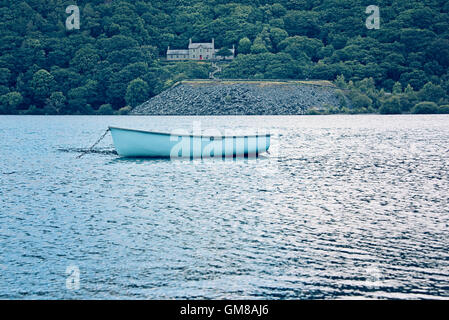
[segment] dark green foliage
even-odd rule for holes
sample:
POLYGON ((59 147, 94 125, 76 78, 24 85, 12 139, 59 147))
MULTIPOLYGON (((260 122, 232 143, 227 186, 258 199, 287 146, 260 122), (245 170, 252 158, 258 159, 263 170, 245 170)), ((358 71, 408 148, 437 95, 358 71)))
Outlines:
POLYGON ((100 107, 97 112, 100 115, 110 115, 114 114, 114 110, 111 106, 110 104, 105 104, 101 106, 100 107))
POLYGON ((241 54, 246 54, 250 53, 251 46, 251 42, 247 37, 243 37, 245 38, 240 39, 238 46, 238 53, 241 54))
POLYGON ((438 113, 441 114, 449 114, 449 105, 443 105, 438 108, 438 113))
POLYGON ((14 112, 18 106, 22 103, 23 99, 22 95, 18 92, 11 92, 4 95, 0 96, 0 114, 9 114, 14 112))
POLYGON ((435 103, 439 103, 438 102, 446 97, 446 93, 441 86, 433 84, 432 82, 428 82, 418 93, 418 97, 423 101, 431 101, 435 103))
POLYGON ((299 78, 303 78, 304 76, 298 62, 291 58, 291 56, 285 53, 279 53, 275 54, 266 52, 259 54, 240 55, 227 67, 223 70, 222 75, 228 78, 251 78, 264 79, 299 78))
POLYGON ((232 56, 232 52, 227 48, 222 48, 218 51, 217 51, 216 55, 218 56, 225 57, 232 56))
POLYGON ((129 113, 132 109, 132 107, 130 106, 125 106, 127 107, 123 107, 119 109, 116 113, 119 115, 125 115, 129 114, 129 113))
POLYGON ((62 92, 53 92, 47 100, 46 105, 46 106, 48 110, 53 110, 55 114, 60 113, 64 107, 66 102, 66 98, 62 92))
POLYGON ((417 114, 434 114, 438 113, 438 109, 439 109, 437 104, 433 102, 428 102, 424 101, 426 102, 421 102, 415 105, 416 106, 412 109, 412 113, 417 114))
POLYGON ((43 69, 41 69, 34 74, 32 79, 30 83, 33 98, 37 103, 41 104, 48 98, 52 91, 55 85, 54 77, 47 71, 43 69))
POLYGON ((381 107, 378 111, 382 114, 401 114, 402 112, 400 100, 398 97, 394 96, 387 99, 383 102, 381 107))
POLYGON ((66 6, 74 3, 63 0, 41 1, 10 0, 0 2, 0 113, 54 114, 101 113, 128 113, 124 105, 135 104, 157 94, 180 80, 191 78, 208 78, 210 67, 208 63, 186 62, 168 63, 163 60, 167 47, 185 48, 190 38, 194 41, 209 41, 213 37, 217 48, 231 48, 234 44, 238 55, 234 61, 223 67, 220 77, 260 79, 277 78, 335 80, 340 74, 345 77, 336 82, 350 99, 342 98, 340 112, 372 111, 395 112, 408 112, 420 101, 429 101, 441 105, 449 105, 449 6, 446 1, 393 0, 378 2, 381 9, 381 30, 367 30, 365 8, 372 2, 349 0, 294 0, 225 1, 221 0, 153 0, 75 1, 81 12, 81 30, 65 30, 66 6), (131 82, 139 78, 147 84, 140 94, 127 93, 131 82))
POLYGON ((368 96, 361 94, 359 94, 354 97, 353 96, 352 102, 355 108, 370 108, 372 105, 372 101, 368 96))
POLYGON ((149 97, 149 89, 148 84, 144 81, 142 79, 138 78, 130 82, 130 83, 127 88, 125 99, 128 105, 132 107, 135 107, 140 104, 147 100, 149 97))

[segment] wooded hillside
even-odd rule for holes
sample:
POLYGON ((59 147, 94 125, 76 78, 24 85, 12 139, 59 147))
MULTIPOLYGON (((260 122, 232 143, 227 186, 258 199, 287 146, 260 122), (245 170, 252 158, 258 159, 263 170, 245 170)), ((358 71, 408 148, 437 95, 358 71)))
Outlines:
POLYGON ((207 78, 211 67, 207 63, 183 62, 172 64, 162 61, 168 45, 172 48, 185 48, 190 37, 195 41, 209 41, 213 37, 218 48, 237 46, 237 58, 222 70, 221 77, 268 79, 279 78, 336 80, 342 88, 352 90, 351 96, 355 106, 361 110, 408 111, 421 101, 433 102, 437 105, 449 104, 449 1, 441 0, 381 0, 377 1, 335 0, 235 0, 230 3, 223 0, 162 0, 140 1, 60 0, 1 0, 0 8, 0 113, 63 114, 108 114, 118 110, 122 113, 155 95, 179 80, 190 78, 207 78), (365 8, 373 3, 380 7, 381 29, 367 29, 365 8), (67 18, 66 7, 76 3, 80 9, 80 29, 68 31, 65 24, 67 18))

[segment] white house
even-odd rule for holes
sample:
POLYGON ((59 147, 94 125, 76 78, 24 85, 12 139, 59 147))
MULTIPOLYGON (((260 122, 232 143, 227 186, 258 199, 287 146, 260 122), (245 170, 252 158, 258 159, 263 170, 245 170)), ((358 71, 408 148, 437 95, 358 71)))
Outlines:
POLYGON ((231 48, 232 55, 225 57, 215 55, 219 50, 215 48, 213 38, 211 43, 193 43, 190 38, 188 49, 178 50, 172 50, 168 46, 167 53, 167 60, 218 60, 216 59, 225 60, 232 60, 235 55, 235 47, 231 48))

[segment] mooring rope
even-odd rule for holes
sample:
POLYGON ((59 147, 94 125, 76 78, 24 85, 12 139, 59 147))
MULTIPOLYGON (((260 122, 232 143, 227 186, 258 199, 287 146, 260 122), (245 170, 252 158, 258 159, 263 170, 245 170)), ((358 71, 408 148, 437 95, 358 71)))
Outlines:
POLYGON ((82 153, 78 156, 77 155, 77 159, 81 158, 82 157, 86 154, 92 151, 95 146, 99 143, 100 143, 110 130, 109 127, 98 140, 87 150, 82 153))

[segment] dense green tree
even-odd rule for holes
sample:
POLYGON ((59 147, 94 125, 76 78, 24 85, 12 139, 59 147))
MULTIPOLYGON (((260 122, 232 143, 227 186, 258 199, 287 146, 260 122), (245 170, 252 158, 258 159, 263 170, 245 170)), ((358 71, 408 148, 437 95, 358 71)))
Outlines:
POLYGON ((402 86, 400 82, 396 82, 393 87, 392 89, 392 93, 395 94, 401 94, 402 92, 402 86))
POLYGON ((372 105, 372 100, 367 96, 363 94, 358 94, 353 97, 352 98, 351 100, 355 108, 370 108, 372 105))
POLYGON ((110 104, 104 104, 102 105, 101 105, 97 112, 97 114, 102 115, 110 115, 114 114, 114 110, 110 104))
POLYGON ((238 48, 238 53, 242 54, 246 54, 250 53, 251 47, 251 41, 246 36, 239 41, 238 48))
POLYGON ((258 54, 268 52, 268 50, 262 38, 259 37, 255 39, 251 47, 251 53, 254 54, 258 54))
POLYGON ((47 100, 46 105, 47 108, 55 111, 54 113, 56 114, 63 110, 66 104, 66 98, 62 92, 53 92, 47 100))
POLYGON ((9 86, 11 79, 11 72, 9 69, 5 68, 0 68, 0 85, 7 87, 9 86))
POLYGON ((132 107, 135 107, 145 101, 149 98, 149 88, 147 83, 143 80, 139 78, 137 78, 130 82, 127 88, 125 99, 128 105, 132 107))
POLYGON ((97 50, 91 47, 84 47, 79 50, 76 53, 70 64, 72 68, 81 73, 86 73, 93 70, 96 65, 100 60, 100 56, 97 54, 97 50))
POLYGON ((378 111, 382 114, 401 114, 402 112, 400 100, 398 97, 394 96, 387 99, 383 102, 381 107, 378 111))
POLYGON ((235 59, 232 62, 228 67, 223 70, 223 76, 230 78, 251 78, 262 79, 264 78, 269 79, 292 78, 302 78, 305 76, 303 68, 292 59, 290 55, 283 53, 274 54, 272 53, 263 53, 256 55, 251 54, 249 55, 240 55, 235 59))
POLYGON ((10 92, 0 97, 0 114, 9 114, 14 112, 17 108, 23 101, 23 99, 22 95, 18 92, 10 92))
POLYGON ((54 78, 47 70, 41 69, 34 74, 32 80, 30 84, 32 89, 33 96, 36 101, 40 103, 43 103, 47 97, 51 94, 55 84, 54 78))
POLYGON ((289 12, 284 16, 285 27, 288 33, 293 36, 296 35, 301 35, 311 37, 315 37, 320 34, 319 22, 318 18, 319 16, 317 12, 307 11, 298 11, 294 10, 289 12))
POLYGON ((280 43, 279 48, 284 52, 289 53, 292 57, 296 58, 300 57, 304 53, 311 59, 317 60, 321 50, 324 46, 320 40, 306 37, 304 36, 296 36, 287 38, 280 43))
POLYGON ((284 30, 278 27, 271 27, 269 33, 270 39, 275 49, 277 49, 280 43, 288 37, 288 33, 284 30))
POLYGON ((429 101, 437 103, 446 96, 446 92, 443 90, 441 86, 429 82, 425 85, 424 85, 422 89, 418 92, 418 96, 421 100, 425 101, 429 101))
POLYGON ((227 48, 222 48, 216 52, 216 56, 227 57, 232 56, 232 52, 227 48))

